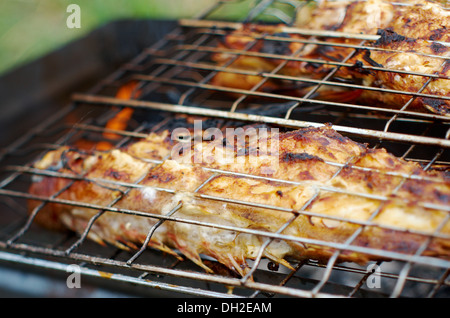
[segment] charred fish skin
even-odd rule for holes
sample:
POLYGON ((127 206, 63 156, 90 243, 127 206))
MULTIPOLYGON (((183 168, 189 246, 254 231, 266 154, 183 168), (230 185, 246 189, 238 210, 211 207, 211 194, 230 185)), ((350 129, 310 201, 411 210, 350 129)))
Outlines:
MULTIPOLYGON (((165 158, 174 144, 166 137, 156 134, 123 148, 89 154, 60 149, 49 152, 35 164, 36 168, 45 170, 59 167, 58 172, 84 176, 60 194, 57 198, 106 206, 125 192, 125 184, 137 183, 113 207, 139 212, 139 215, 106 212, 94 222, 87 237, 101 244, 113 244, 123 249, 137 249, 144 243, 150 229, 160 220, 156 216, 165 215, 176 209, 175 216, 186 222, 164 221, 152 235, 149 246, 181 258, 179 252, 208 272, 213 272, 202 260, 201 254, 214 258, 239 275, 244 276, 249 270, 246 260, 256 258, 267 237, 285 227, 281 233, 289 240, 274 239, 263 251, 263 256, 290 268, 289 261, 307 258, 325 261, 337 251, 326 242, 345 243, 357 230, 361 231, 352 242, 352 246, 367 247, 384 251, 412 254, 431 236, 431 241, 423 254, 448 259, 450 255, 450 224, 445 222, 448 211, 424 206, 424 202, 444 207, 449 205, 450 184, 443 174, 436 171, 424 172, 418 164, 394 157, 383 149, 371 149, 337 133, 329 125, 319 128, 309 128, 266 136, 268 142, 278 142, 278 153, 265 153, 237 152, 235 147, 219 148, 233 157, 232 161, 215 160, 198 163, 193 162, 195 150, 174 160, 165 158), (303 243, 302 239, 318 240, 318 244, 303 243), (149 158, 163 160, 160 164, 147 162, 149 158), (275 164, 277 169, 263 169, 275 164), (404 179, 404 174, 418 177, 404 179), (156 147, 167 150, 152 151, 156 147), (432 236, 440 228, 439 236, 432 236)), ((94 209, 60 204, 48 203, 37 214, 36 221, 44 226, 65 228, 82 234, 89 221, 98 211, 94 209)), ((31 184, 30 193, 44 198, 52 195, 68 184, 68 178, 45 177, 31 184)), ((350 261, 360 263, 380 259, 380 255, 357 253, 350 249, 339 252, 339 261, 350 261)), ((214 140, 195 145, 198 149, 213 154, 222 140, 214 140)), ((30 212, 39 204, 39 200, 30 200, 29 205, 30 212)))
MULTIPOLYGON (((335 63, 339 63, 351 56, 347 63, 354 67, 340 66, 334 77, 363 85, 361 89, 349 89, 341 87, 327 86, 319 88, 317 98, 329 101, 342 102, 355 102, 367 105, 375 104, 381 107, 399 109, 412 99, 408 109, 413 111, 428 112, 444 116, 450 116, 450 103, 448 99, 450 92, 450 64, 446 60, 450 55, 450 47, 442 44, 449 41, 450 17, 449 12, 436 3, 424 0, 410 1, 401 6, 390 1, 372 0, 368 1, 319 1, 314 5, 305 6, 297 15, 297 27, 313 30, 330 30, 347 33, 379 35, 380 39, 374 42, 365 41, 361 50, 361 40, 344 38, 327 38, 328 45, 297 42, 294 39, 307 40, 309 38, 298 34, 288 35, 293 41, 289 43, 284 56, 295 56, 306 60, 288 60, 283 68, 278 73, 282 75, 320 79, 336 68, 335 63), (379 90, 365 90, 364 86, 390 90, 398 93, 390 93, 379 90), (412 98, 410 94, 420 92, 429 96, 412 98), (430 76, 439 76, 429 81, 430 76), (309 60, 323 61, 318 63, 309 60)), ((219 47, 244 51, 245 44, 255 43, 249 51, 262 52, 265 47, 264 42, 274 42, 274 40, 254 40, 263 32, 277 34, 277 27, 265 27, 245 25, 242 30, 238 30, 228 35, 219 47)), ((257 72, 272 72, 283 60, 283 54, 278 59, 243 55, 236 58, 230 67, 245 70, 253 70, 257 72)), ((264 77, 230 72, 220 72, 212 79, 215 85, 235 88, 250 89, 259 83, 264 77)), ((266 78, 259 90, 304 96, 311 87, 300 87, 291 81, 280 81, 266 78)), ((233 56, 226 53, 220 53, 212 55, 212 60, 219 65, 225 64, 233 56)))

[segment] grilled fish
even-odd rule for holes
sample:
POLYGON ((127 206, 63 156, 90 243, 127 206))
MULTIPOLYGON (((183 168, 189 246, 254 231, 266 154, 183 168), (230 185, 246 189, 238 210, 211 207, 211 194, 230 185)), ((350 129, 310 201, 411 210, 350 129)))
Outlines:
MULTIPOLYGON (((133 214, 106 210, 92 225, 87 237, 101 244, 110 243, 124 249, 138 249, 160 217, 170 215, 176 219, 163 222, 152 235, 148 245, 179 258, 183 255, 208 272, 213 272, 202 260, 201 254, 212 257, 240 276, 249 272, 247 260, 256 258, 268 235, 281 234, 263 249, 262 256, 292 269, 290 261, 308 258, 325 261, 336 252, 336 244, 343 244, 356 233, 348 248, 340 251, 338 261, 350 261, 363 264, 371 260, 383 259, 383 251, 414 254, 422 244, 427 244, 424 255, 450 259, 450 224, 448 218, 450 199, 450 183, 441 171, 425 171, 416 163, 397 158, 382 148, 372 149, 339 134, 329 124, 319 128, 308 128, 286 132, 273 131, 243 139, 238 138, 246 135, 246 130, 227 137, 200 141, 187 147, 177 148, 179 144, 168 131, 152 133, 145 139, 121 148, 103 152, 81 152, 66 146, 49 152, 33 165, 44 172, 50 170, 78 177, 73 180, 62 177, 39 176, 33 179, 29 192, 37 197, 29 201, 30 212, 38 206, 40 197, 44 199, 67 187, 57 198, 86 203, 104 207, 111 204, 120 211, 138 211, 133 214), (355 247, 374 249, 380 253, 353 251, 355 247)), ((91 207, 48 203, 36 214, 35 221, 45 226, 83 233, 89 221, 99 211, 91 207)))
MULTIPOLYGON (((442 42, 449 42, 450 16, 439 4, 427 1, 412 1, 400 6, 387 1, 377 0, 367 1, 340 1, 336 2, 320 1, 313 6, 307 5, 298 14, 297 27, 314 30, 330 30, 348 33, 379 34, 379 40, 374 42, 343 38, 328 38, 324 44, 306 44, 294 40, 309 40, 303 35, 281 33, 282 27, 244 25, 243 29, 235 31, 225 37, 219 48, 253 52, 276 54, 272 57, 243 54, 236 58, 232 53, 218 53, 213 55, 212 60, 221 66, 231 62, 230 69, 246 70, 270 73, 284 63, 277 74, 294 77, 296 81, 268 79, 258 90, 262 91, 280 92, 301 97, 310 91, 312 84, 306 79, 322 79, 344 60, 348 66, 340 66, 334 76, 335 79, 348 81, 363 87, 355 89, 331 85, 323 86, 316 92, 314 98, 339 102, 354 102, 370 105, 374 103, 381 107, 402 108, 413 96, 407 94, 420 92, 429 96, 415 97, 410 104, 408 110, 428 112, 446 116, 450 115, 450 82, 450 47, 442 42), (285 38, 291 41, 261 40, 262 33, 285 38), (283 56, 302 58, 304 60, 283 60, 283 56), (386 90, 368 90, 364 87, 372 87, 386 90), (355 50, 354 46, 363 48, 355 50)), ((230 72, 219 72, 211 82, 216 85, 236 88, 251 89, 263 80, 263 76, 242 74, 230 72)))

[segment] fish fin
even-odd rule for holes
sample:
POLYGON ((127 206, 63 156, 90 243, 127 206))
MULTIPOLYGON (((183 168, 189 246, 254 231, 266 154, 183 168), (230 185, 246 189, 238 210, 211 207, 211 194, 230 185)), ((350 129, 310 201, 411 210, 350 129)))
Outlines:
POLYGON ((179 254, 164 244, 155 240, 150 240, 150 243, 149 241, 148 246, 154 248, 171 255, 178 259, 177 260, 181 261, 185 260, 179 254))
POLYGON ((214 273, 212 269, 211 269, 203 263, 198 253, 187 249, 180 249, 180 250, 182 253, 184 255, 193 262, 197 265, 204 269, 207 273, 214 273))
POLYGON ((92 240, 100 245, 104 247, 106 246, 106 244, 104 240, 94 232, 89 232, 88 234, 88 238, 92 240))
POLYGON ((184 244, 174 235, 168 234, 168 235, 172 240, 178 250, 185 256, 194 263, 202 268, 208 273, 214 273, 212 269, 211 269, 203 263, 196 249, 186 244, 184 244))
POLYGON ((288 262, 284 259, 277 257, 270 253, 266 251, 264 252, 264 256, 273 261, 276 263, 280 264, 286 267, 291 270, 295 270, 289 262, 288 262))
POLYGON ((249 271, 249 267, 244 257, 237 257, 230 253, 222 253, 219 251, 209 247, 209 244, 205 242, 203 245, 203 249, 205 250, 207 255, 216 259, 220 263, 226 267, 231 271, 236 274, 242 277, 249 271))
POLYGON ((131 249, 131 248, 117 240, 115 241, 111 241, 112 244, 120 249, 127 251, 130 251, 131 249))
POLYGON ((122 238, 117 238, 117 241, 125 245, 130 249, 136 250, 137 249, 138 249, 137 245, 136 245, 132 242, 128 240, 126 240, 122 238))
MULTIPOLYGON (((229 262, 225 263, 224 264, 236 272, 243 277, 247 274, 250 269, 244 257, 240 258, 236 257, 229 253, 227 255, 229 262)), ((253 277, 249 279, 253 280, 253 277)))

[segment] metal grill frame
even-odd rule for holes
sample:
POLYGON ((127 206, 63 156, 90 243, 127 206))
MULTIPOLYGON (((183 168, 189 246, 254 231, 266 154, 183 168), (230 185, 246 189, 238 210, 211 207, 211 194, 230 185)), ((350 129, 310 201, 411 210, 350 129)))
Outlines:
MULTIPOLYGON (((3 170, 11 174, 0 182, 0 193, 2 197, 39 200, 43 203, 12 236, 0 241, 0 260, 22 263, 54 270, 65 270, 65 265, 44 259, 49 256, 91 265, 98 264, 112 267, 110 279, 201 296, 224 297, 240 297, 235 294, 196 289, 188 286, 175 286, 146 279, 147 275, 135 277, 113 273, 115 269, 132 269, 140 272, 164 275, 249 289, 254 291, 249 297, 260 296, 265 293, 297 297, 333 297, 342 296, 321 291, 335 271, 357 272, 361 277, 347 296, 353 296, 358 292, 370 274, 360 268, 337 265, 336 260, 342 250, 365 252, 389 258, 403 264, 398 273, 381 273, 382 277, 395 279, 390 297, 400 296, 406 282, 418 282, 434 286, 427 296, 432 296, 443 286, 448 289, 450 285, 448 279, 450 262, 420 255, 433 237, 450 238, 438 232, 449 219, 450 213, 433 235, 416 231, 411 232, 429 238, 414 256, 354 246, 350 245, 365 226, 377 226, 370 221, 358 222, 354 220, 335 218, 330 219, 359 224, 359 229, 344 244, 292 237, 282 234, 283 229, 299 215, 319 216, 306 210, 308 203, 298 211, 278 207, 220 198, 194 193, 197 197, 207 200, 216 200, 292 213, 292 218, 275 233, 218 225, 178 218, 175 213, 181 208, 180 204, 167 215, 151 215, 137 211, 115 208, 115 204, 121 197, 106 206, 99 206, 58 199, 59 192, 48 198, 44 198, 6 188, 24 175, 47 176, 77 180, 86 178, 56 172, 36 170, 31 167, 33 160, 24 165, 8 165, 3 170), (249 274, 242 278, 234 278, 157 266, 136 262, 145 250, 153 232, 165 221, 181 222, 202 226, 209 226, 267 237, 249 274), (75 252, 84 244, 92 225, 104 212, 121 213, 150 217, 159 219, 158 223, 151 229, 142 248, 125 261, 75 252), (20 242, 21 238, 30 230, 35 216, 45 203, 59 203, 98 210, 97 214, 91 219, 83 235, 66 249, 51 248, 20 242), (255 282, 248 278, 260 268, 264 248, 268 246, 273 239, 288 240, 333 247, 338 249, 325 266, 308 260, 298 263, 295 271, 288 273, 279 285, 255 282), (325 269, 312 290, 306 290, 284 286, 304 266, 325 269), (418 264, 444 269, 444 273, 438 278, 429 279, 409 276, 412 267, 418 264), (26 252, 31 256, 22 256, 16 252, 26 252)), ((5 149, 0 154, 0 162, 11 156, 17 156, 36 136, 45 135, 64 118, 84 105, 95 106, 106 110, 105 119, 111 114, 111 106, 149 109, 172 113, 179 113, 232 120, 273 124, 288 128, 321 127, 323 122, 305 121, 290 118, 293 111, 303 102, 369 111, 375 111, 385 114, 386 122, 384 130, 377 130, 333 124, 333 128, 338 131, 372 140, 377 148, 385 141, 404 143, 411 145, 402 157, 409 160, 415 160, 407 157, 414 147, 422 145, 439 147, 437 152, 428 160, 423 160, 425 171, 437 164, 449 167, 448 161, 437 161, 450 146, 450 129, 442 136, 413 135, 389 131, 393 122, 402 120, 413 122, 448 125, 449 121, 445 116, 408 111, 407 107, 415 97, 431 97, 421 92, 433 78, 440 78, 435 74, 413 74, 420 76, 428 75, 429 79, 418 93, 407 93, 412 99, 399 110, 314 100, 310 94, 301 98, 259 92, 258 88, 268 79, 307 81, 316 85, 313 92, 323 85, 334 85, 360 89, 359 85, 338 83, 330 80, 338 68, 352 66, 345 61, 332 63, 336 68, 321 80, 297 78, 276 74, 281 67, 271 72, 259 73, 231 68, 231 61, 225 66, 216 66, 199 61, 204 55, 219 50, 205 44, 213 38, 227 34, 224 30, 240 28, 241 23, 213 22, 203 19, 226 3, 226 1, 220 1, 197 19, 180 21, 180 26, 155 45, 145 51, 95 87, 87 94, 74 94, 72 103, 5 149), (146 94, 156 91, 164 85, 174 85, 188 87, 176 103, 166 103, 136 98, 126 101, 100 93, 107 87, 120 87, 131 72, 133 80, 138 80, 146 94), (239 105, 249 96, 265 97, 296 102, 282 118, 239 112, 239 105), (242 94, 231 104, 229 111, 187 105, 190 96, 195 96, 195 90, 216 91, 242 94), (218 72, 234 72, 242 74, 262 76, 262 80, 252 90, 232 89, 212 85, 207 82, 218 72), (177 75, 187 69, 210 72, 199 82, 176 79, 177 75), (196 40, 190 44, 170 45, 171 42, 183 42, 191 38, 196 40), (147 75, 141 75, 138 71, 153 66, 153 71, 147 75), (175 57, 167 58, 167 46, 175 57)), ((78 134, 112 132, 124 137, 115 145, 119 147, 134 138, 144 138, 148 135, 139 127, 132 131, 121 131, 109 130, 85 120, 74 124, 63 124, 62 130, 70 131, 53 143, 36 145, 46 150, 57 148, 78 134)), ((275 3, 295 6, 290 1, 262 1, 248 13, 248 19, 255 18, 268 11, 275 16, 285 18, 281 12, 270 7, 275 3)), ((367 49, 366 42, 376 40, 374 36, 346 35, 335 32, 317 32, 286 27, 287 31, 316 36, 353 36, 363 41, 355 49, 367 49)), ((251 45, 243 51, 219 51, 237 55, 252 55, 286 61, 303 59, 299 57, 250 52, 251 45)), ((139 182, 133 183, 115 182, 97 179, 90 181, 107 183, 114 187, 139 188, 139 182)), ((351 193, 380 201, 379 207, 373 214, 371 219, 377 215, 387 198, 359 193, 351 193)), ((227 171, 209 169, 213 174, 195 192, 205 185, 216 175, 237 174, 227 171)), ((424 207, 450 212, 450 206, 437 206, 431 203, 421 202, 424 207)), ((399 189, 405 180, 419 178, 418 176, 389 173, 403 179, 394 191, 399 189)), ((85 266, 82 274, 99 277, 98 271, 85 266)), ((275 36, 266 36, 263 41, 285 41, 288 39, 275 36)), ((332 45, 320 40, 300 40, 309 44, 332 45)), ((338 168, 335 177, 348 165, 326 162, 338 168)), ((343 190, 321 186, 320 191, 341 191, 343 190)), ((300 185, 302 183, 272 179, 274 181, 300 185)), ((175 193, 175 190, 155 188, 155 190, 175 193)), ((383 90, 387 93, 406 93, 390 90, 383 90)), ((248 178, 263 178, 257 176, 243 175, 248 178)), ((371 68, 383 71, 393 71, 380 68, 371 68)), ((357 169, 369 169, 359 167, 351 166, 357 169)), ((162 161, 152 161, 156 165, 162 161)))

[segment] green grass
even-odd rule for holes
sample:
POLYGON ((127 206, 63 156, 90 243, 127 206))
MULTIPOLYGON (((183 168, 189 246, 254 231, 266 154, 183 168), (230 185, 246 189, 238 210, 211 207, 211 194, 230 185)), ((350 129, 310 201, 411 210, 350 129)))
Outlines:
POLYGON ((68 42, 73 40, 108 22, 123 18, 179 19, 193 17, 214 2, 214 0, 0 0, 0 74, 41 56, 68 42), (81 7, 81 29, 69 29, 65 23, 70 13, 66 12, 67 6, 72 3, 77 4, 81 7))

